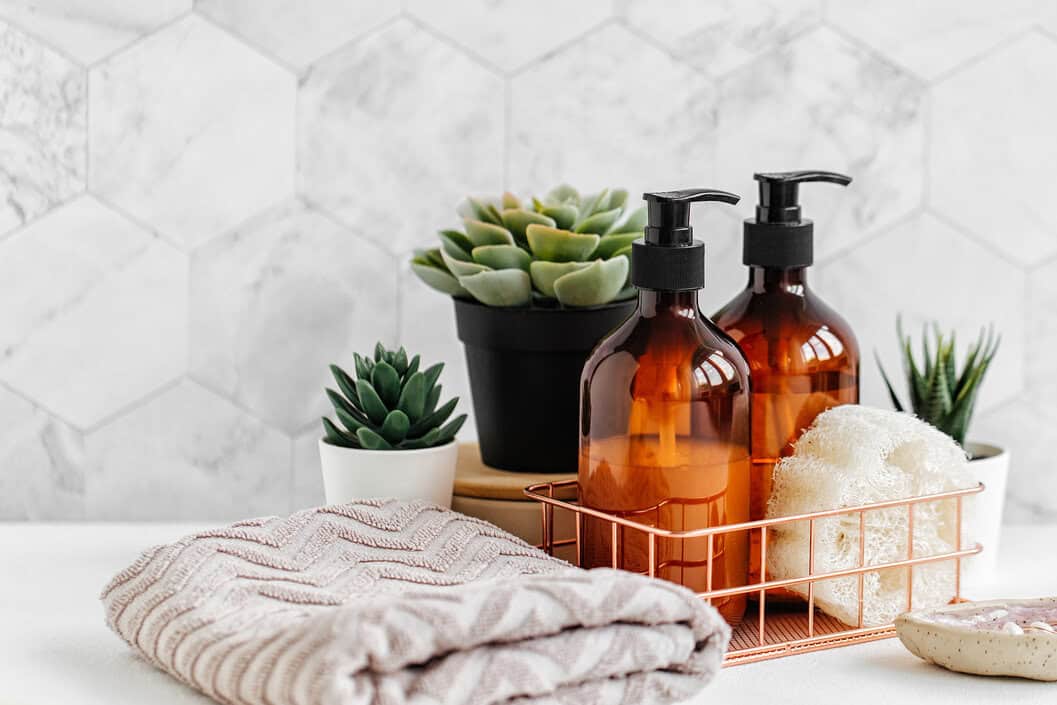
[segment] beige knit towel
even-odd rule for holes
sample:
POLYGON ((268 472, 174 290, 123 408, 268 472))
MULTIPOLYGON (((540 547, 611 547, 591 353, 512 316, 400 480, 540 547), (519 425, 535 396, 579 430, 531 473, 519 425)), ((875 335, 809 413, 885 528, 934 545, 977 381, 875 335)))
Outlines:
POLYGON ((109 583, 102 593, 108 624, 137 652, 159 668, 222 703, 257 705, 487 705, 515 700, 524 704, 561 703, 580 705, 669 703, 692 696, 717 672, 730 632, 718 614, 680 586, 620 571, 575 569, 487 523, 427 504, 382 500, 367 500, 294 513, 291 517, 255 519, 192 535, 173 544, 150 549, 109 583))

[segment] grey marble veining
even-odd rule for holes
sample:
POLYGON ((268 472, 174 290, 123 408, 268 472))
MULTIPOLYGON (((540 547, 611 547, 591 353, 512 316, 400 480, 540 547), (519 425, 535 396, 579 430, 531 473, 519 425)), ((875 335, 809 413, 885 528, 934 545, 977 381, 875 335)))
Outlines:
POLYGON ((444 388, 473 419, 466 367, 450 301, 416 281, 405 261, 413 249, 434 244, 436 230, 458 225, 455 207, 464 194, 537 193, 565 180, 585 189, 622 185, 632 192, 700 185, 739 191, 741 205, 695 207, 695 233, 706 242, 708 286, 701 307, 711 313, 745 284, 739 224, 756 202, 752 171, 811 167, 845 170, 856 178, 848 190, 819 184, 803 190, 804 209, 817 224, 815 290, 853 323, 863 351, 863 401, 887 406, 872 352, 896 370, 894 317, 901 312, 912 331, 930 319, 957 330, 961 346, 991 321, 1003 335, 1002 348, 984 387, 970 436, 1011 449, 1008 519, 1015 522, 1057 521, 1057 482, 1051 459, 1057 413, 1057 220, 1049 205, 1057 196, 1057 138, 1051 124, 1057 97, 1057 8, 1049 2, 806 0, 687 0, 659 5, 642 0, 379 2, 360 0, 157 0, 0 0, 0 519, 218 519, 285 511, 322 501, 316 444, 330 362, 344 362, 379 339, 445 363, 444 388))

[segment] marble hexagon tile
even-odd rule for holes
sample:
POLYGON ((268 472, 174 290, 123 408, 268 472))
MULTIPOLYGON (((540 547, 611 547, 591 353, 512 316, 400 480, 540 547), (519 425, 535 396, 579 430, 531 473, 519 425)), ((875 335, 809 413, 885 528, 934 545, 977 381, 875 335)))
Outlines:
POLYGON ((83 190, 85 185, 86 151, 86 108, 84 72, 67 59, 11 25, 0 20, 0 235, 40 215, 83 190))
MULTIPOLYGON (((977 414, 970 428, 969 437, 1006 448, 1010 453, 1011 466, 1008 480, 1004 521, 1011 523, 1057 523, 1057 475, 1054 471, 1052 442, 1054 429, 1057 425, 1057 415, 1052 408, 1037 404, 1028 399, 1022 398, 977 414)), ((1002 362, 996 357, 996 365, 1002 362)))
POLYGON ((121 48, 191 9, 191 0, 150 0, 146 2, 123 0, 15 0, 0 0, 0 16, 16 23, 84 64, 92 63, 121 48))
POLYGON ((316 63, 303 81, 299 98, 299 177, 305 195, 392 252, 402 252, 432 241, 435 231, 450 224, 456 204, 467 194, 502 190, 504 89, 502 80, 456 49, 406 20, 400 20, 316 63))
POLYGON ((930 194, 933 206, 1026 266, 1057 252, 1057 217, 1051 205, 1057 197, 1057 173, 1052 166, 1057 157, 1057 137, 1053 117, 1057 87, 1057 42, 1039 33, 1032 33, 957 72, 933 88, 930 194))
POLYGON ((399 13, 399 3, 373 0, 198 0, 195 10, 222 24, 262 49, 294 67, 301 68, 352 39, 363 35, 399 13))
POLYGON ((0 379, 80 428, 90 427, 182 374, 186 361, 187 295, 187 256, 106 207, 88 195, 63 205, 0 243, 0 379))
POLYGON ((922 203, 925 159, 925 89, 917 80, 877 56, 858 47, 828 28, 817 28, 723 78, 718 110, 717 167, 729 188, 755 200, 758 184, 751 179, 754 172, 802 169, 827 169, 849 173, 856 181, 846 189, 823 183, 802 189, 804 214, 816 222, 815 256, 819 261, 896 221, 922 203))
POLYGON ((906 400, 895 324, 897 315, 902 313, 905 332, 920 346, 923 325, 936 321, 944 332, 956 330, 959 360, 983 327, 992 323, 1002 336, 1002 346, 978 397, 977 410, 987 410, 1019 396, 1024 388, 1025 317, 1018 315, 1025 297, 1025 273, 928 213, 918 215, 839 257, 816 268, 813 290, 847 319, 858 338, 861 357, 861 390, 863 403, 886 408, 891 406, 873 356, 876 350, 902 396, 906 400))
POLYGON ((820 0, 767 0, 748 3, 734 0, 683 0, 661 4, 647 0, 617 0, 617 10, 629 24, 650 36, 680 58, 715 76, 723 74, 787 41, 819 23, 822 13, 820 0))
POLYGON ((84 506, 83 448, 81 436, 70 427, 6 389, 0 388, 0 505, 0 520, 68 520, 83 518, 84 506))
POLYGON ((1054 352, 1057 348, 1057 260, 1052 260, 1030 271, 1026 301, 1027 314, 1026 367, 1027 378, 1031 382, 1026 392, 1035 403, 1046 410, 1050 416, 1057 417, 1057 366, 1054 352))
POLYGON ((183 381, 86 436, 85 504, 89 520, 232 519, 289 512, 291 483, 291 444, 287 437, 241 411, 236 406, 192 382, 183 381))
POLYGON ((573 39, 609 17, 611 9, 610 0, 536 0, 529 2, 482 0, 466 0, 456 3, 440 3, 429 0, 408 0, 407 7, 409 12, 453 39, 472 53, 507 71, 516 69, 573 39))
POLYGON ((259 211, 293 194, 295 76, 203 19, 192 15, 169 26, 91 69, 90 189, 178 243, 192 246, 234 226, 259 211))
POLYGON ((292 509, 296 510, 325 505, 325 500, 318 443, 322 433, 321 426, 315 426, 305 431, 294 440, 293 451, 293 474, 292 509))
POLYGON ((841 0, 829 4, 827 9, 830 20, 878 50, 887 57, 926 79, 934 79, 962 63, 991 49, 1001 41, 1032 26, 1043 3, 1038 0, 1005 0, 998 2, 955 0, 932 0, 928 2, 913 0, 841 0))
POLYGON ((264 213, 233 232, 217 238, 194 253, 191 272, 191 375, 207 386, 231 398, 267 422, 292 434, 315 422, 328 407, 323 387, 333 385, 327 365, 334 363, 350 368, 353 352, 370 353, 378 340, 391 345, 397 335, 397 266, 390 255, 316 211, 293 202, 264 213))
POLYGON ((523 71, 512 79, 508 186, 517 191, 540 193, 563 181, 588 191, 610 186, 627 188, 634 195, 649 189, 671 189, 691 184, 714 185, 713 130, 715 123, 715 88, 710 80, 616 25, 607 25, 523 71))

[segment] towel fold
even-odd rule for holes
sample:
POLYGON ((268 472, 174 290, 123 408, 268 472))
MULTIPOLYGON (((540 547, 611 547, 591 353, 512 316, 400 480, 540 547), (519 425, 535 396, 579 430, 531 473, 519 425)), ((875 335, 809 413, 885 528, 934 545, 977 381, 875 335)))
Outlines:
POLYGON ((731 632, 718 614, 688 591, 673 584, 616 570, 580 570, 549 556, 488 523, 424 503, 366 499, 354 503, 302 511, 285 518, 255 519, 192 535, 170 545, 150 549, 106 586, 102 596, 108 624, 137 652, 159 668, 222 703, 260 705, 486 705, 509 702, 589 705, 669 703, 689 698, 717 672, 731 632))

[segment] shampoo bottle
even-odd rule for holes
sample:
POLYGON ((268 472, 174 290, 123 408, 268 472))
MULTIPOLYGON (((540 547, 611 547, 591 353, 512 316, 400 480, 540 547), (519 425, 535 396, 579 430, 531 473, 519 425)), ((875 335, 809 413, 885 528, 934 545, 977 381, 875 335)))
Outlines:
MULTIPOLYGON (((690 204, 697 201, 738 202, 738 196, 720 191, 698 189, 646 195, 648 218, 644 239, 632 244, 631 282, 639 289, 638 306, 630 318, 599 344, 586 363, 581 380, 581 451, 579 465, 580 500, 584 505, 655 527, 678 531, 745 522, 749 520, 750 408, 748 365, 735 343, 699 311, 698 294, 704 283, 704 245, 691 237, 690 204)), ((710 562, 706 538, 658 538, 652 563, 657 575, 699 592, 745 585, 748 567, 748 537, 744 531, 715 536, 710 562)), ((585 516, 582 529, 581 554, 584 567, 610 566, 615 557, 619 569, 646 573, 651 565, 645 533, 619 526, 614 547, 612 523, 585 516)), ((742 595, 712 601, 729 623, 740 621, 747 601, 742 595)))
MULTIPOLYGON (((750 520, 764 519, 771 491, 773 466, 781 457, 791 453, 795 441, 820 413, 835 405, 859 403, 859 349, 849 325, 808 287, 807 269, 813 262, 813 222, 802 217, 798 197, 799 183, 828 182, 847 186, 851 177, 829 172, 755 173, 761 195, 755 217, 744 222, 743 261, 749 268, 748 285, 713 317, 716 323, 737 342, 748 361, 752 376, 752 460, 750 520)), ((759 581, 760 546, 758 534, 752 535, 750 581, 759 581)))

